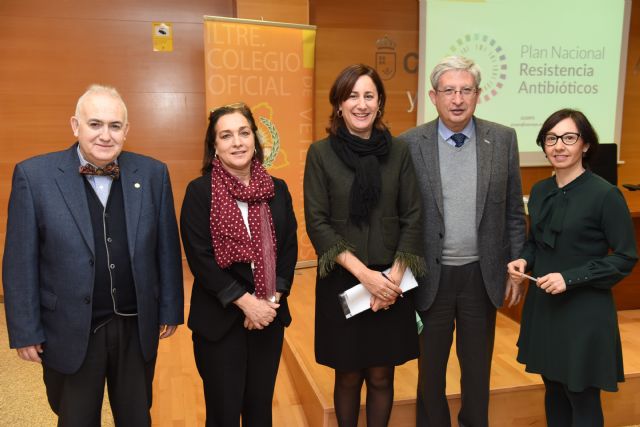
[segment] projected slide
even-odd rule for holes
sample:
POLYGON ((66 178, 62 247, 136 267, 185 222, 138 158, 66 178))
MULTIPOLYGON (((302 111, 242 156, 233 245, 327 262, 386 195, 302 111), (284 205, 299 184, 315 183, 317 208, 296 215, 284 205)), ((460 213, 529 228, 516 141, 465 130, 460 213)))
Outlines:
POLYGON ((428 97, 430 88, 429 75, 435 64, 445 56, 457 54, 474 59, 482 70, 481 94, 476 116, 514 127, 518 134, 522 164, 546 164, 535 139, 542 122, 555 110, 565 107, 581 109, 593 123, 603 143, 619 142, 624 71, 626 64, 626 44, 629 20, 625 18, 625 10, 630 10, 630 0, 494 0, 422 0, 421 11, 421 89, 418 120, 422 123, 433 119, 438 115, 428 97))

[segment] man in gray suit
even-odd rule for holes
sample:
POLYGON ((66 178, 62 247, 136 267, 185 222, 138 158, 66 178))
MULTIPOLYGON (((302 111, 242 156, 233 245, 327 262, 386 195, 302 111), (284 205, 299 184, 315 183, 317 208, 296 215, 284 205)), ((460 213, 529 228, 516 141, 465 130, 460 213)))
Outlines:
POLYGON ((428 274, 420 283, 416 297, 416 305, 425 327, 420 337, 419 379, 417 405, 417 425, 439 427, 450 426, 450 415, 445 393, 447 363, 455 328, 457 353, 461 369, 462 404, 458 419, 460 426, 488 426, 489 381, 495 331, 496 311, 506 298, 511 306, 520 300, 523 288, 508 282, 506 266, 509 260, 517 258, 524 243, 525 227, 516 135, 514 129, 476 118, 473 114, 480 94, 480 71, 473 61, 463 57, 447 57, 436 66, 431 75, 432 88, 429 95, 438 112, 438 119, 412 129, 400 136, 409 145, 423 199, 425 255, 428 274))
POLYGON ((80 98, 70 124, 78 142, 66 150, 32 158, 15 165, 10 199, 3 265, 3 284, 10 344, 24 360, 42 363, 48 399, 62 426, 99 426, 105 378, 116 426, 149 426, 152 383, 159 338, 169 337, 183 321, 183 302, 181 256, 171 186, 166 165, 150 158, 122 151, 128 127, 126 106, 115 88, 93 85, 80 98))

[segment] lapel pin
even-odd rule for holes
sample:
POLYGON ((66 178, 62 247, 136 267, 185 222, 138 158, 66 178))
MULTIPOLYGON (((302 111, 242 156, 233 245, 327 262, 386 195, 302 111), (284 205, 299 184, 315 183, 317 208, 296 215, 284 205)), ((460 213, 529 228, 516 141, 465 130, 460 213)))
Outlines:
POLYGON ((134 185, 135 188, 138 189, 141 187, 140 183, 136 182, 134 185))

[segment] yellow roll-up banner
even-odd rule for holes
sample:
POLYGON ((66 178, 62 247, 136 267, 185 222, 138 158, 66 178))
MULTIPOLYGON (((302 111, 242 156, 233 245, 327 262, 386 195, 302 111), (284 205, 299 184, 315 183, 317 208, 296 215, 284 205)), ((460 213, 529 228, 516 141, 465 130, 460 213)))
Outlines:
POLYGON ((304 264, 315 259, 315 253, 305 232, 302 183, 306 153, 313 137, 313 109, 315 26, 280 23, 220 17, 205 17, 204 40, 206 95, 207 113, 220 106, 242 101, 251 108, 258 126, 259 136, 265 150, 265 165, 269 173, 285 180, 291 193, 298 224, 299 253, 298 262, 304 264))

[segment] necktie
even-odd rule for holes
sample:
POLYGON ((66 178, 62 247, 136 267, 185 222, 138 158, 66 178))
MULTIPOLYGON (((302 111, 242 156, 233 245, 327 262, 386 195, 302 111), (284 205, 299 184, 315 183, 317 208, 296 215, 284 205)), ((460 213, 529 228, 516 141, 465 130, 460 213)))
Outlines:
POLYGON ((88 175, 105 176, 110 177, 113 179, 118 179, 120 174, 120 170, 119 166, 115 163, 111 163, 102 168, 96 167, 91 164, 87 164, 79 167, 79 173, 82 175, 88 175))
POLYGON ((454 141, 456 149, 462 147, 465 141, 466 137, 463 133, 454 133, 450 138, 454 141))

